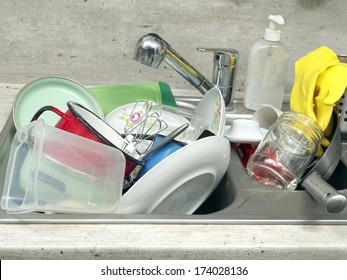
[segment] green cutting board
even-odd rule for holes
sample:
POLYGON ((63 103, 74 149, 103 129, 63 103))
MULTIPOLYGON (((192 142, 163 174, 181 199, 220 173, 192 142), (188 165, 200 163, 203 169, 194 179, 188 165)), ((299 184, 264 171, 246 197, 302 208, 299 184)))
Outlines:
POLYGON ((163 82, 151 82, 149 83, 135 84, 119 85, 105 86, 101 86, 89 87, 88 89, 94 96, 100 104, 104 112, 104 115, 107 116, 110 112, 119 107, 130 103, 134 103, 140 100, 151 100, 159 104, 164 104, 174 106, 176 106, 175 100, 169 85, 163 82))

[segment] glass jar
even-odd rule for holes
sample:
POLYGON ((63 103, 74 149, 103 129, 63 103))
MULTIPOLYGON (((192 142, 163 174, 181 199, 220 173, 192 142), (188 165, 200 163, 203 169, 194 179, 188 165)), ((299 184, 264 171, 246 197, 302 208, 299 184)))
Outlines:
POLYGON ((298 112, 293 112, 289 111, 282 114, 270 128, 268 132, 248 161, 247 166, 248 173, 256 180, 267 185, 282 189, 294 190, 315 155, 323 137, 323 133, 318 123, 306 115, 298 112))

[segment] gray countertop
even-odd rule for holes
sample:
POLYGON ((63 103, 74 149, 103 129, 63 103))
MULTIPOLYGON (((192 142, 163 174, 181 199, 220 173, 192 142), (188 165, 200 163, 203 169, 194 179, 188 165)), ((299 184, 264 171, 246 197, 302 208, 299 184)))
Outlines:
MULTIPOLYGON (((158 224, 26 224, 0 224, 0 259, 347 259, 347 225, 236 225, 172 224, 168 225, 158 224)), ((0 129, 3 126, 11 110, 13 99, 21 86, 2 84, 0 88, 1 103, 0 108, 0 129)))
POLYGON ((33 225, 0 225, 0 259, 7 259, 343 259, 347 258, 347 226, 263 225, 141 225, 137 224, 123 225, 33 225))

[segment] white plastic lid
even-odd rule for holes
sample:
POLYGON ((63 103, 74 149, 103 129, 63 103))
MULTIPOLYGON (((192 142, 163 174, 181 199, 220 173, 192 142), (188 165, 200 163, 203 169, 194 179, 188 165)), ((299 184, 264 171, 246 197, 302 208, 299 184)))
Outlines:
POLYGON ((280 41, 281 30, 280 29, 284 24, 284 20, 282 16, 280 15, 270 15, 268 18, 270 22, 269 23, 269 27, 265 29, 264 38, 265 40, 272 41, 280 41))

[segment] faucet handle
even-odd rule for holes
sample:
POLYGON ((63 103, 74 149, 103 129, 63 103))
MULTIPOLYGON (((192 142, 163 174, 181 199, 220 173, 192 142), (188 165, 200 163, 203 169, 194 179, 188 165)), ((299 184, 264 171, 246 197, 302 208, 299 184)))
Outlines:
POLYGON ((239 52, 235 49, 219 48, 197 48, 198 51, 203 52, 210 52, 214 53, 213 62, 214 62, 212 78, 212 83, 220 89, 227 107, 231 109, 233 102, 233 95, 235 85, 237 68, 239 56, 239 52))

